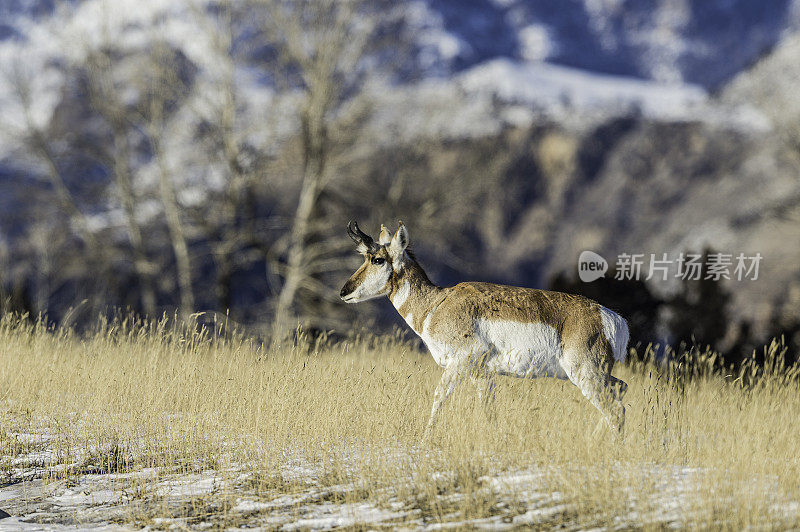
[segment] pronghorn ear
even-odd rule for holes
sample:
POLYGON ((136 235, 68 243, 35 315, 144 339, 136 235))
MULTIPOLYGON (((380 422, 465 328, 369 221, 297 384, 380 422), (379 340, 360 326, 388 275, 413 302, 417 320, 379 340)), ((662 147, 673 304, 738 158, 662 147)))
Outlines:
POLYGON ((389 251, 393 259, 395 266, 398 266, 403 254, 409 243, 408 231, 402 222, 399 222, 399 227, 389 243, 389 251))
POLYGON ((389 245, 392 239, 391 233, 388 230, 385 225, 381 224, 381 228, 379 236, 379 241, 377 242, 381 245, 389 245))

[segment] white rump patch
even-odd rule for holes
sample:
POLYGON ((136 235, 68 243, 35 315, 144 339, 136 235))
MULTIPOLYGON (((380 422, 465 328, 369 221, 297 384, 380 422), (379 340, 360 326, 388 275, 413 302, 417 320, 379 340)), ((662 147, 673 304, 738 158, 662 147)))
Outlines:
POLYGON ((476 323, 476 334, 481 341, 490 347, 485 356, 486 368, 501 374, 519 377, 556 377, 565 379, 567 376, 560 363, 562 353, 560 337, 555 328, 543 323, 527 323, 512 321, 479 319, 476 323))
POLYGON ((629 330, 626 320, 616 313, 606 308, 601 306, 601 317, 604 334, 612 347, 614 358, 619 361, 624 361, 627 356, 627 346, 629 339, 629 330))

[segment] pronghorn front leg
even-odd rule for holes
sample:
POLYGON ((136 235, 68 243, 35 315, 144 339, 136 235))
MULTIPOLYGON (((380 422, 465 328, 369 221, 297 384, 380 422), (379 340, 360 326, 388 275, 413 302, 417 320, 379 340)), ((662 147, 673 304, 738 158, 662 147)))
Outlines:
POLYGON ((434 399, 430 417, 423 435, 423 440, 427 440, 430 436, 431 432, 439 413, 441 406, 454 390, 456 386, 463 376, 465 365, 454 361, 445 368, 441 379, 436 388, 434 395, 434 399))
POLYGON ((495 397, 495 384, 494 379, 491 374, 478 374, 472 373, 470 376, 470 380, 477 390, 479 400, 482 404, 487 415, 490 421, 494 421, 496 412, 494 403, 495 397))

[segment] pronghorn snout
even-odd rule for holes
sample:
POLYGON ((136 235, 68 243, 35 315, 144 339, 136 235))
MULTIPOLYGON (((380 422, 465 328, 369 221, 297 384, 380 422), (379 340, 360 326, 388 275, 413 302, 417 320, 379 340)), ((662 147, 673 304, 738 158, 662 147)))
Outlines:
POLYGON ((340 294, 341 299, 345 300, 346 301, 347 300, 347 296, 350 294, 351 290, 347 288, 347 285, 346 285, 341 289, 340 294))
POLYGON ((355 296, 355 292, 358 286, 351 278, 345 284, 342 288, 340 292, 340 298, 346 302, 354 302, 355 296))

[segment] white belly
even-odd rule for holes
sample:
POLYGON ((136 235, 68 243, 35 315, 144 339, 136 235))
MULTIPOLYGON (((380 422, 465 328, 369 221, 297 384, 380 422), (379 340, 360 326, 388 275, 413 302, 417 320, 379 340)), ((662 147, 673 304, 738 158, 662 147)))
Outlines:
POLYGON ((520 322, 478 319, 476 325, 476 337, 489 348, 485 356, 486 369, 501 374, 519 377, 556 377, 566 380, 567 376, 559 362, 561 355, 561 343, 557 331, 551 326, 541 323, 524 323, 520 322))
MULTIPOLYGON (((437 364, 444 368, 455 362, 462 362, 468 359, 471 363, 491 372, 522 378, 551 377, 566 379, 567 376, 559 362, 561 355, 561 345, 557 331, 552 327, 545 324, 479 319, 476 323, 474 338, 456 345, 430 334, 429 326, 433 312, 425 317, 421 331, 415 331, 421 337, 437 364)), ((413 327, 413 315, 408 315, 405 320, 413 327)))

